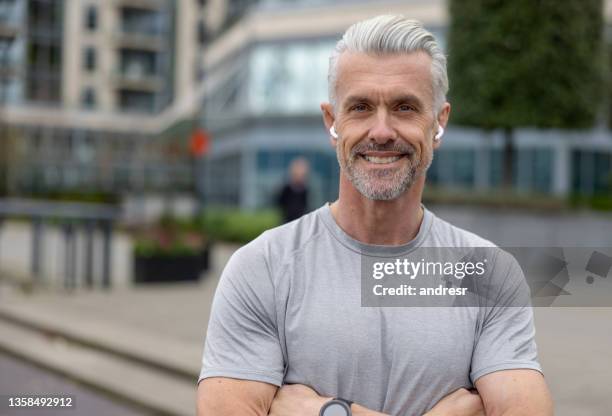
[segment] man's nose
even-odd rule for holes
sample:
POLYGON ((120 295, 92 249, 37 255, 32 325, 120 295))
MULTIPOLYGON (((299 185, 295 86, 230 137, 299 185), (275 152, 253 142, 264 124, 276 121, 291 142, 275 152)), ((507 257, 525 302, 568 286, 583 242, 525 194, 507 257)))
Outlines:
POLYGON ((379 113, 376 118, 375 123, 370 130, 370 140, 380 144, 384 144, 391 140, 396 140, 396 132, 392 127, 389 122, 388 117, 385 113, 379 113))

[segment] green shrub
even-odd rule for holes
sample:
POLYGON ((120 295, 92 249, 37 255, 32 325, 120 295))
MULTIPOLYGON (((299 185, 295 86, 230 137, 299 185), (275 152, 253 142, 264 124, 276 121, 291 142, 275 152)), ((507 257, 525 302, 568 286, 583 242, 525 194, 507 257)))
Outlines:
POLYGON ((192 219, 184 218, 177 218, 166 216, 161 218, 158 224, 153 227, 141 230, 135 234, 135 238, 134 253, 139 256, 149 257, 154 256, 176 257, 180 256, 197 255, 201 254, 206 246, 208 238, 196 221, 192 219))
POLYGON ((48 200, 60 202, 82 202, 89 203, 112 204, 118 204, 120 200, 119 195, 114 193, 99 191, 73 190, 66 190, 62 191, 56 191, 42 192, 26 195, 28 198, 48 200))
POLYGON ((244 211, 233 208, 227 208, 218 207, 208 209, 198 218, 198 223, 201 228, 211 239, 240 243, 246 243, 256 238, 263 232, 281 224, 281 218, 279 213, 274 210, 244 211))
POLYGON ((576 194, 572 194, 569 198, 570 203, 573 207, 578 208, 587 208, 604 211, 612 211, 612 194, 597 194, 589 196, 582 195, 576 194))
POLYGON ((501 209, 505 208, 535 211, 558 212, 568 209, 567 201, 563 198, 546 194, 528 193, 522 193, 511 190, 506 191, 502 190, 481 191, 452 189, 430 186, 424 191, 423 200, 426 204, 447 204, 457 206, 462 205, 488 207, 496 209, 501 209))

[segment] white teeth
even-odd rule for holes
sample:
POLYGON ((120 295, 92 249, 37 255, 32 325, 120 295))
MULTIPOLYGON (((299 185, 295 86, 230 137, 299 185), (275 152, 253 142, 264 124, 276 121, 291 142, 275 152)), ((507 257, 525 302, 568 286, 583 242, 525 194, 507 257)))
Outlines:
POLYGON ((401 158, 401 156, 387 157, 377 157, 365 155, 363 157, 369 162, 379 164, 383 164, 395 162, 401 158))

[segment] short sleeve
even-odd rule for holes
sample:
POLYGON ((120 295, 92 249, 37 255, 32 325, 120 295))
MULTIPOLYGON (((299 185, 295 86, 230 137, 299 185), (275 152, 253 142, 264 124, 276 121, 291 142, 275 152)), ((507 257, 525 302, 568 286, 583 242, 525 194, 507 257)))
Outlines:
POLYGON ((519 369, 531 369, 543 372, 537 360, 537 349, 535 341, 535 331, 532 308, 530 302, 530 291, 518 262, 510 255, 503 254, 497 263, 496 268, 496 273, 501 270, 501 288, 493 305, 481 308, 482 318, 472 358, 472 363, 470 377, 473 383, 479 378, 489 373, 502 370, 519 369))
POLYGON ((201 371, 198 381, 211 377, 225 377, 264 382, 281 386, 284 374, 284 361, 275 318, 274 288, 264 256, 251 245, 247 245, 236 252, 229 261, 222 275, 214 297, 205 343, 201 371))

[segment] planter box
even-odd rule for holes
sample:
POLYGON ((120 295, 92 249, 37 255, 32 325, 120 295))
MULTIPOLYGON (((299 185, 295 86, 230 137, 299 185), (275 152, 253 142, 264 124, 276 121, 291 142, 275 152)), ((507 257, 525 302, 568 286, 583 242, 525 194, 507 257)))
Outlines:
POLYGON ((134 283, 140 283, 178 282, 183 281, 196 281, 200 279, 201 273, 209 269, 209 264, 210 250, 208 245, 200 254, 195 255, 166 256, 162 255, 144 256, 134 255, 134 283))

